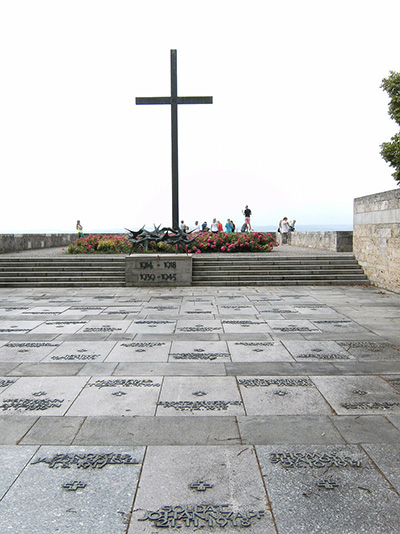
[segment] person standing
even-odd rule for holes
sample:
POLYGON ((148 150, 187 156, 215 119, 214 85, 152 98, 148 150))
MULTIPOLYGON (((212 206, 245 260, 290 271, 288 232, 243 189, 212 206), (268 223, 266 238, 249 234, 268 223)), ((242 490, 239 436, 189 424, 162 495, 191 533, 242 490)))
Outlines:
POLYGON ((247 229, 247 231, 251 231, 252 229, 251 225, 250 218, 252 214, 251 210, 249 209, 248 205, 246 205, 244 210, 242 210, 242 212, 245 218, 245 222, 247 229))
POLYGON ((216 233, 218 233, 219 229, 217 220, 215 219, 217 218, 214 218, 211 224, 211 232, 216 233))
POLYGON ((289 230, 290 227, 289 222, 287 217, 284 217, 279 223, 279 228, 281 236, 281 244, 287 244, 287 238, 289 230))
POLYGON ((76 229, 78 233, 78 238, 83 238, 84 236, 83 232, 83 228, 80 222, 80 220, 77 220, 76 227, 76 229))
POLYGON ((230 219, 227 219, 227 221, 225 225, 225 226, 226 233, 230 233, 234 230, 232 230, 232 225, 230 219))

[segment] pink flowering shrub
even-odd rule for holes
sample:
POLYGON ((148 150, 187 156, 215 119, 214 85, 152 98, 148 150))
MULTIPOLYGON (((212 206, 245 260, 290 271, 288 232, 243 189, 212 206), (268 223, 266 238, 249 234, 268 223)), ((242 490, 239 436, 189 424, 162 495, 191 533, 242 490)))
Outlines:
MULTIPOLYGON (((222 252, 223 253, 248 252, 271 252, 273 248, 279 245, 272 235, 260 232, 246 233, 226 233, 222 232, 217 234, 211 233, 200 233, 195 235, 195 238, 188 247, 188 252, 193 254, 222 252)), ((138 245, 133 248, 126 235, 91 235, 87 237, 78 239, 68 247, 67 253, 74 254, 92 254, 96 253, 111 254, 125 254, 145 252, 144 246, 138 245)), ((176 247, 160 242, 156 244, 154 241, 149 243, 147 253, 173 253, 177 252, 176 247)), ((185 252, 182 246, 178 246, 178 252, 185 252)))

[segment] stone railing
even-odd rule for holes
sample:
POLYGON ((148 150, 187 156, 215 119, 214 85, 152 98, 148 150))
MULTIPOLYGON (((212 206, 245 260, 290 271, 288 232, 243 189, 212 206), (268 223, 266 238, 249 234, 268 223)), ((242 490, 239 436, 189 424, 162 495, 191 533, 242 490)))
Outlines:
POLYGON ((61 247, 68 246, 69 244, 77 239, 77 233, 69 234, 50 234, 0 234, 0 254, 10 252, 15 252, 27 250, 31 250, 44 248, 61 247))
POLYGON ((352 252, 353 248, 353 231, 336 231, 314 232, 300 232, 296 231, 294 232, 289 232, 288 237, 288 243, 294 246, 326 250, 334 252, 352 252))
POLYGON ((400 189, 385 192, 354 199, 354 252, 357 259, 372 283, 377 286, 400 293, 400 189))

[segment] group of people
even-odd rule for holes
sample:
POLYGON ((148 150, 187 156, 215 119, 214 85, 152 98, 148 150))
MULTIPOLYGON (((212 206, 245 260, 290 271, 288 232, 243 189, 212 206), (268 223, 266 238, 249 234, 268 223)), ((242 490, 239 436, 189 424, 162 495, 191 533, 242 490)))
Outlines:
MULTIPOLYGON (((214 218, 209 228, 207 221, 205 221, 200 226, 199 221, 195 221, 195 222, 192 228, 188 227, 183 220, 181 220, 180 227, 181 230, 186 232, 190 231, 194 233, 201 232, 208 232, 217 233, 222 232, 231 233, 236 231, 236 226, 232 219, 228 219, 224 226, 220 221, 214 218)), ((251 211, 247 204, 242 212, 245 218, 244 223, 241 228, 240 232, 246 232, 253 231, 250 220, 251 215, 251 211)))
POLYGON ((278 231, 281 235, 281 244, 287 244, 288 240, 288 233, 295 230, 295 228, 296 220, 291 221, 290 222, 286 216, 284 218, 280 220, 279 224, 278 231))

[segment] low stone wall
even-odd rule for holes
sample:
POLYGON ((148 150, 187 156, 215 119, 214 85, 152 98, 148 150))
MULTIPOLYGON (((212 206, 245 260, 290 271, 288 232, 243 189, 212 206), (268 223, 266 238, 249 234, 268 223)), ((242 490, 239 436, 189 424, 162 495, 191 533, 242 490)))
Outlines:
POLYGON ((163 254, 158 256, 154 254, 133 254, 125 258, 125 279, 127 287, 152 287, 165 286, 169 287, 182 286, 190 286, 192 282, 192 255, 180 254, 163 254))
POLYGON ((357 259, 372 283, 377 286, 400 293, 400 189, 385 192, 354 199, 354 252, 357 259))
POLYGON ((68 246, 69 244, 77 239, 77 233, 72 234, 0 234, 0 253, 15 252, 33 249, 61 247, 68 246))
POLYGON ((353 252, 353 231, 336 231, 314 232, 301 232, 295 231, 293 232, 289 232, 288 237, 288 243, 294 246, 327 250, 334 252, 353 252))

